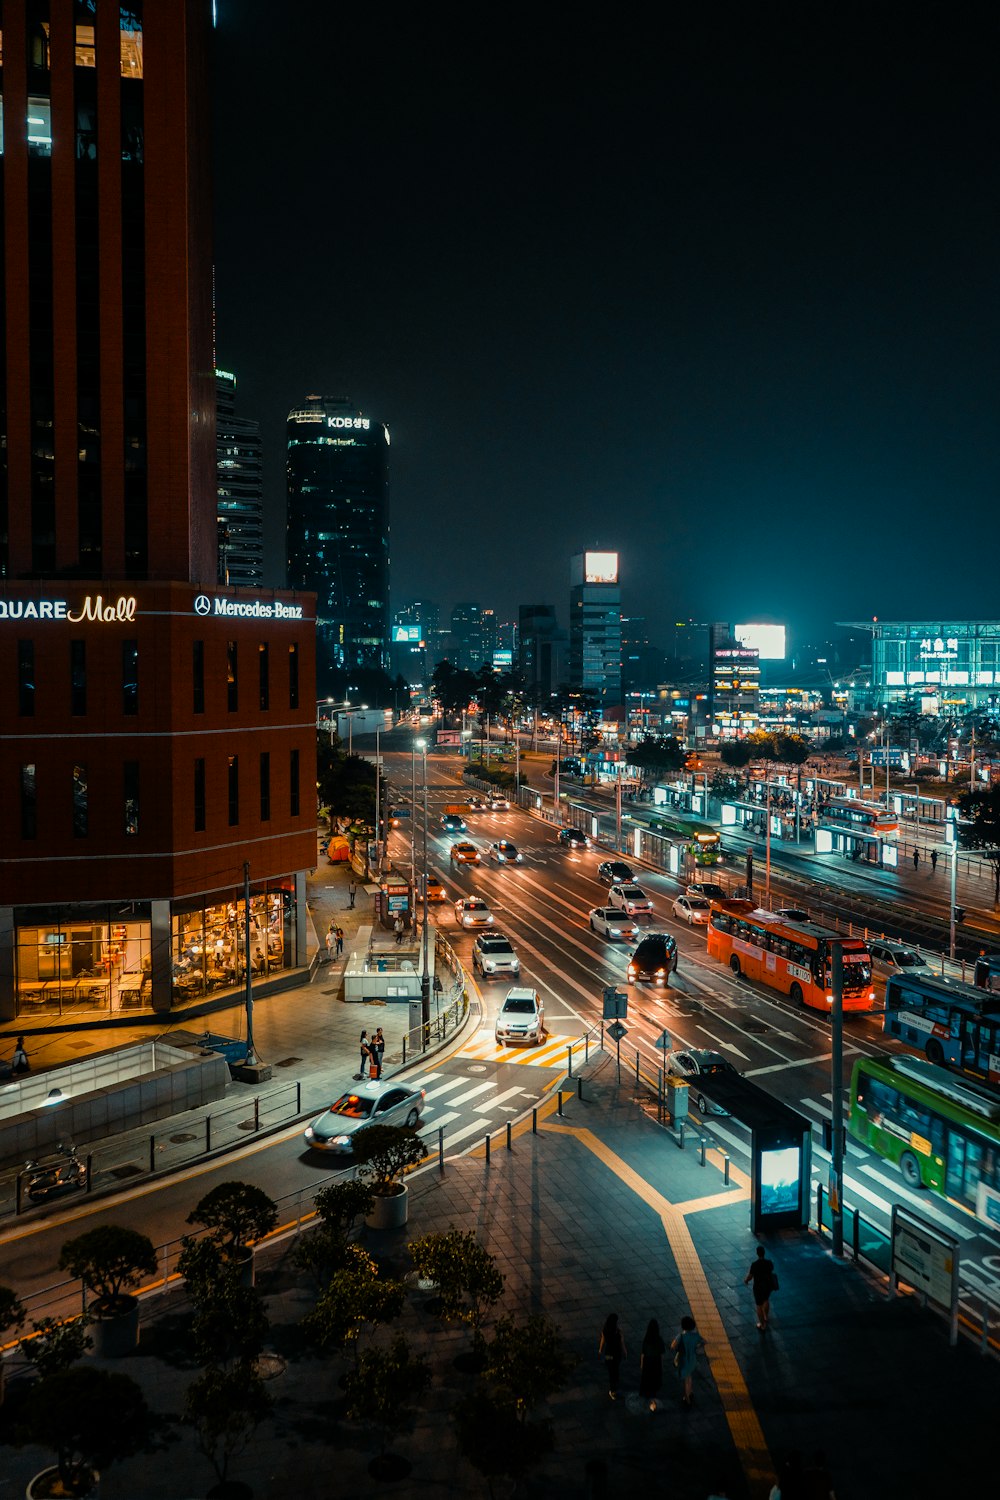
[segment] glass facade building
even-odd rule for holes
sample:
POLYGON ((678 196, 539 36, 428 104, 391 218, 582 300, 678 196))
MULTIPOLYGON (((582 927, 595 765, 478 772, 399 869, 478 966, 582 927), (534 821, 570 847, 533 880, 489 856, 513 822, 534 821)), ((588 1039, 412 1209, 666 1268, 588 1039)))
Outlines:
POLYGON ((570 683, 574 689, 594 694, 600 707, 608 708, 622 705, 621 599, 617 552, 586 552, 573 558, 571 565, 570 624, 570 683))
POLYGON ((884 701, 901 701, 915 696, 930 697, 973 708, 1000 702, 1000 621, 934 621, 918 622, 870 622, 864 627, 872 632, 872 691, 884 701))
POLYGON ((287 575, 289 587, 317 593, 317 687, 320 694, 327 690, 328 674, 358 667, 388 669, 390 662, 389 563, 389 432, 385 425, 363 415, 347 400, 310 396, 303 406, 290 412, 287 423, 287 575))
POLYGON ((240 587, 260 587, 263 579, 263 476, 262 443, 258 422, 236 414, 236 376, 217 368, 215 372, 217 416, 217 512, 218 516, 219 582, 240 587))

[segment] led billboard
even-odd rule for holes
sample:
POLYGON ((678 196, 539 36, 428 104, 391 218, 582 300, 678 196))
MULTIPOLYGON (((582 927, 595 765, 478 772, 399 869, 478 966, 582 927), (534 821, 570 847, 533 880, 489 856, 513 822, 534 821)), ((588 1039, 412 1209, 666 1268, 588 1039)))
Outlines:
POLYGON ((618 554, 614 552, 593 552, 589 551, 584 554, 584 575, 586 583, 609 584, 614 584, 618 582, 618 554))
POLYGON ((421 627, 417 625, 393 625, 392 630, 392 643, 408 643, 419 644, 421 637, 421 627))
POLYGON ((783 625, 763 624, 738 624, 733 627, 733 634, 736 640, 743 645, 757 650, 762 661, 771 660, 784 660, 786 656, 786 630, 783 625))

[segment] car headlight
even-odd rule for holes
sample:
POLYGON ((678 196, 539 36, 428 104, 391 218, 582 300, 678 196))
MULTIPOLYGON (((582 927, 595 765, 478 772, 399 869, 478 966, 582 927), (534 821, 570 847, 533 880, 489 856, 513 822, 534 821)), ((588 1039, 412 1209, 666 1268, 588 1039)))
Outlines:
POLYGON ((331 1138, 331 1144, 339 1146, 345 1146, 351 1143, 351 1137, 343 1133, 331 1138))
POLYGON ((630 965, 627 971, 627 976, 630 980, 635 978, 636 974, 635 968, 630 965))
POLYGON ((304 1132, 305 1139, 311 1140, 315 1138, 315 1132, 312 1126, 308 1126, 304 1132))
POLYGON ((656 970, 656 975, 661 976, 666 973, 666 969, 663 967, 661 967, 656 970))

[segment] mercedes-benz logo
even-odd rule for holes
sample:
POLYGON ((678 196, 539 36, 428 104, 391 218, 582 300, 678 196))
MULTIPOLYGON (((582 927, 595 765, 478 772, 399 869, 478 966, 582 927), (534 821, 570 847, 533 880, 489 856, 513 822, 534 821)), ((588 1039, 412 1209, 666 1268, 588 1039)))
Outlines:
POLYGON ((211 611, 211 602, 208 596, 204 594, 199 594, 194 601, 194 609, 195 613, 201 616, 208 615, 211 611))

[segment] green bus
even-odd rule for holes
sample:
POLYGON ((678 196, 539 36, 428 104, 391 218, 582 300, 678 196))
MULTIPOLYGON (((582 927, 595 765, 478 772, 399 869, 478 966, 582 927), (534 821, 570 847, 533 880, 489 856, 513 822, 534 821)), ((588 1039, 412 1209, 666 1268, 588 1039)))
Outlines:
POLYGON ((689 853, 693 855, 697 864, 704 866, 713 866, 723 858, 720 833, 707 825, 667 818, 655 811, 650 814, 648 825, 651 831, 684 842, 689 853))
POLYGON ((848 1128, 853 1137, 898 1167, 905 1183, 912 1189, 924 1188, 943 1196, 989 1225, 1000 1225, 1000 1098, 994 1093, 921 1058, 896 1056, 858 1059, 852 1074, 848 1128))

